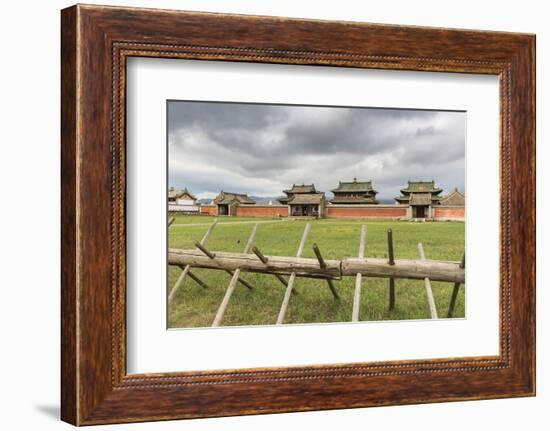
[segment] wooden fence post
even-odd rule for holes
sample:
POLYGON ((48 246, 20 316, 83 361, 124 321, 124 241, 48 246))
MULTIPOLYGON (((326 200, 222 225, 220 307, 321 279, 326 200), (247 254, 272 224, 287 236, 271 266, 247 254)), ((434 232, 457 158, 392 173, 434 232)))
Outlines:
MULTIPOLYGON (((176 293, 183 282, 186 276, 190 270, 190 266, 186 265, 177 280, 170 292, 168 298, 168 305, 170 305, 176 293)), ((218 219, 215 219, 209 227, 200 242, 201 245, 205 245, 212 231, 218 222, 218 219)))
MULTIPOLYGON (((447 317, 449 318, 452 317, 460 287, 460 283, 455 283, 453 288, 450 305, 449 308, 447 317)), ((462 269, 466 268, 465 267, 465 255, 464 253, 461 262, 459 266, 462 269)))
MULTIPOLYGON (((327 266, 323 258, 319 248, 317 244, 313 244, 313 249, 316 256, 319 262, 319 264, 320 268, 325 269, 327 266)), ((334 285, 332 280, 327 278, 327 283, 335 299, 339 299, 339 296, 334 285)))
POLYGON ((197 276, 191 271, 188 271, 188 276, 192 279, 203 288, 208 288, 208 285, 197 276))
MULTIPOLYGON (((233 292, 238 281, 239 281, 240 269, 236 269, 233 273, 232 277, 229 284, 224 297, 213 322, 212 327, 220 326, 222 320, 226 309, 233 292)), ((245 254, 249 253, 254 241, 259 224, 257 222, 253 228, 252 232, 244 249, 245 254)))
MULTIPOLYGON (((293 288, 293 285, 296 277, 296 273, 292 272, 289 278, 287 286, 281 307, 277 320, 276 324, 278 325, 283 324, 286 312, 293 288)), ((310 223, 307 223, 304 230, 299 247, 297 252, 296 257, 300 257, 303 252, 304 247, 307 239, 308 234, 310 230, 310 223)))
MULTIPOLYGON (((388 251, 388 264, 393 266, 395 263, 394 259, 393 240, 393 234, 391 229, 388 229, 387 233, 388 251)), ((389 278, 389 310, 393 310, 395 306, 395 283, 394 278, 389 278)))
MULTIPOLYGON (((352 321, 354 322, 359 321, 360 304, 361 298, 361 294, 362 274, 357 272, 356 276, 354 297, 352 315, 352 321)), ((364 258, 365 247, 366 233, 366 226, 362 224, 361 231, 360 242, 358 256, 360 258, 364 258)))
MULTIPOLYGON (((432 319, 438 319, 437 311, 435 303, 433 296, 430 279, 427 276, 424 280, 430 313, 432 319)), ((418 248, 421 260, 426 260, 425 255, 423 248, 422 243, 418 243, 418 248)))
MULTIPOLYGON (((255 246, 252 249, 253 253, 266 265, 267 265, 269 261, 268 258, 263 255, 259 249, 255 246)), ((285 278, 279 274, 274 274, 277 279, 285 286, 287 285, 287 282, 285 278)))
MULTIPOLYGON (((198 249, 208 257, 208 258, 213 260, 216 259, 216 254, 209 251, 206 247, 201 244, 197 242, 195 244, 198 249)), ((253 289, 253 286, 248 282, 241 277, 239 275, 238 280, 239 282, 251 290, 253 289)), ((232 276, 235 274, 230 270, 226 269, 225 272, 232 276)))

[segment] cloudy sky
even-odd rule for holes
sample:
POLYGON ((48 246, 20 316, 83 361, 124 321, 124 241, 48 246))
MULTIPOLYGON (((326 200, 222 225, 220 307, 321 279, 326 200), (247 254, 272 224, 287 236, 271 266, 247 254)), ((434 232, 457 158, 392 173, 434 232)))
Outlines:
POLYGON ((464 191, 466 113, 460 112, 359 108, 323 107, 205 102, 169 101, 168 107, 169 185, 178 188, 186 187, 200 198, 213 198, 220 190, 245 193, 256 196, 277 196, 294 183, 314 183, 317 189, 326 192, 337 186, 339 180, 343 181, 371 179, 380 199, 392 199, 409 180, 435 180, 437 185, 447 192, 457 187, 464 191))

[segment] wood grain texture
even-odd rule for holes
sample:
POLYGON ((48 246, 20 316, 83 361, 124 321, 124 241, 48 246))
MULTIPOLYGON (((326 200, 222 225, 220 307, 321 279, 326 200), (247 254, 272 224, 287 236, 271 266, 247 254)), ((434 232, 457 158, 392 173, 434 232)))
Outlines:
POLYGON ((77 208, 76 201, 76 156, 77 152, 76 133, 77 98, 76 93, 77 84, 76 80, 77 72, 77 28, 76 9, 72 8, 62 14, 61 29, 61 138, 62 142, 61 155, 61 253, 62 257, 61 276, 61 312, 62 316, 61 327, 61 417, 66 421, 73 423, 77 421, 78 400, 77 385, 78 364, 77 359, 77 303, 76 234, 77 230, 76 221, 77 208))
POLYGON ((226 15, 79 5, 62 11, 62 155, 62 419, 77 425, 197 417, 327 409, 532 395, 535 391, 535 151, 534 132, 535 110, 535 39, 534 35, 230 15, 226 15), (125 353, 125 180, 125 128, 126 58, 136 56, 210 60, 494 74, 500 76, 501 132, 501 340, 499 357, 309 366, 302 367, 127 375, 125 353))

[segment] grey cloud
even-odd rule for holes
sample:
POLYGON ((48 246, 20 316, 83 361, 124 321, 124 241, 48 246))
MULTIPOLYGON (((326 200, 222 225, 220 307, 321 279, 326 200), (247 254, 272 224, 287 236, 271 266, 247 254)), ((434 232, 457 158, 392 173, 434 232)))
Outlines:
POLYGON ((171 185, 189 187, 196 193, 216 193, 221 189, 267 195, 277 195, 291 183, 314 182, 318 188, 327 191, 334 187, 339 181, 353 178, 372 179, 382 198, 392 198, 409 179, 435 179, 440 186, 448 189, 464 187, 465 113, 459 112, 362 108, 319 107, 171 101, 168 110, 170 168, 169 179, 171 185))

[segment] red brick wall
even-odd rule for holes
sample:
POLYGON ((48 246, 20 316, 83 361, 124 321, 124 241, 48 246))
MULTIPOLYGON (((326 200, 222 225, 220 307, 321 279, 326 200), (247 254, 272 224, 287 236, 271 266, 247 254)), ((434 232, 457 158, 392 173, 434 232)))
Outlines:
POLYGON ((200 212, 201 214, 210 215, 217 215, 217 206, 213 205, 203 206, 205 205, 201 206, 200 207, 200 212))
MULTIPOLYGON (((326 207, 326 217, 335 218, 365 218, 396 219, 407 216, 407 207, 398 205, 372 205, 366 206, 344 205, 330 205, 326 207)), ((284 217, 288 216, 288 210, 286 206, 275 205, 271 206, 265 205, 251 205, 249 206, 238 206, 236 216, 259 217, 275 217, 280 216, 284 217)), ((434 209, 434 218, 441 220, 465 220, 465 207, 437 206, 432 209, 434 209)), ((207 215, 217 215, 217 207, 214 205, 201 205, 199 213, 207 215)))
POLYGON ((285 217, 288 216, 288 206, 270 205, 261 206, 259 205, 243 205, 237 207, 236 216, 259 217, 274 217, 281 216, 285 217))
POLYGON ((377 218, 396 219, 407 216, 407 206, 389 205, 384 205, 358 206, 354 205, 340 206, 333 205, 326 207, 326 217, 343 218, 377 218))
POLYGON ((456 207, 446 206, 448 207, 440 206, 434 207, 434 218, 443 220, 447 219, 448 220, 465 220, 465 207, 456 207))

